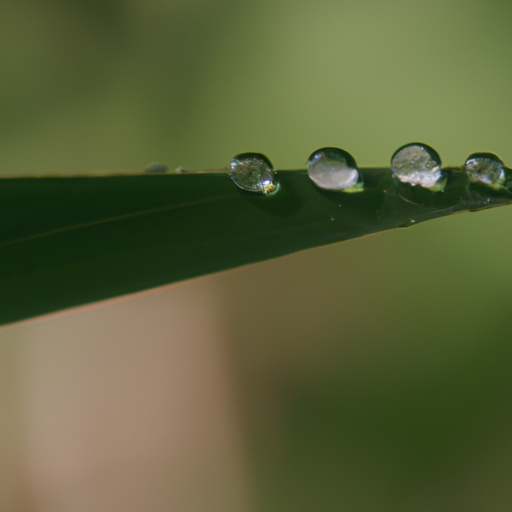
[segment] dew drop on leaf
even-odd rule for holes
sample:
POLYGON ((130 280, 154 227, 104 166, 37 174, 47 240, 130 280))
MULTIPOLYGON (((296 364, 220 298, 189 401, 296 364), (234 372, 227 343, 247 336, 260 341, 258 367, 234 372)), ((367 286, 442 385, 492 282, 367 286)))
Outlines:
POLYGON ((322 148, 312 153, 308 160, 308 174, 311 180, 319 187, 323 189, 348 192, 354 192, 363 190, 363 180, 362 175, 359 171, 355 160, 351 154, 341 149, 329 147, 327 148, 322 148))
POLYGON ((505 180, 505 174, 504 165, 498 156, 491 153, 474 153, 467 158, 464 166, 464 170, 471 181, 477 183, 481 183, 493 187, 503 184, 505 180))
POLYGON ((168 166, 164 164, 160 163, 152 163, 147 166, 144 171, 145 173, 154 174, 162 174, 167 172, 168 170, 168 166))
POLYGON ((446 181, 444 174, 441 168, 441 160, 437 152, 432 148, 424 144, 418 143, 412 143, 400 147, 393 155, 391 159, 391 168, 393 173, 398 180, 403 183, 435 190, 442 190, 446 181))
POLYGON ((242 189, 251 192, 257 192, 267 194, 277 191, 277 183, 275 177, 276 173, 270 161, 265 155, 257 153, 243 153, 235 156, 232 160, 229 167, 229 173, 231 178, 236 185, 242 189))

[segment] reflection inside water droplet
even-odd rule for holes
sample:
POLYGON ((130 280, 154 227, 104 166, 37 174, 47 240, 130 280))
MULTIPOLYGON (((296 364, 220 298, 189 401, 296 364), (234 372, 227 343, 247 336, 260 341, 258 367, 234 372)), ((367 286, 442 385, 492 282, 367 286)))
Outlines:
POLYGON ((322 189, 349 192, 356 192, 363 190, 363 181, 362 176, 358 169, 354 158, 347 152, 338 148, 321 148, 313 153, 308 160, 308 175, 315 184, 322 189))
POLYGON ((235 156, 232 160, 229 167, 229 174, 236 185, 242 189, 251 192, 257 192, 269 194, 277 191, 278 187, 275 178, 275 171, 270 161, 265 155, 257 153, 243 153, 235 156))
POLYGON ((446 178, 441 168, 441 159, 434 149, 424 144, 418 143, 413 143, 400 147, 393 155, 391 161, 391 168, 393 173, 400 182, 409 184, 413 186, 419 186, 436 191, 443 189, 446 183, 446 178))
POLYGON ((505 179, 505 174, 504 165, 500 158, 491 153, 474 153, 467 158, 464 166, 464 170, 469 178, 472 182, 481 183, 493 187, 498 187, 504 183, 505 179))

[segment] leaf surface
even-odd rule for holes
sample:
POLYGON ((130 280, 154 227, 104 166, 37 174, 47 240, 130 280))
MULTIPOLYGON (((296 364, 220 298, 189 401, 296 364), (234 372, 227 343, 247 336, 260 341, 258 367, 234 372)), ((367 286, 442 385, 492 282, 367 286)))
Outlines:
POLYGON ((198 174, 128 175, 93 177, 4 178, 0 182, 0 323, 5 324, 56 311, 283 255, 308 248, 336 242, 380 231, 412 224, 460 211, 481 209, 511 203, 512 195, 505 187, 498 190, 470 183, 465 174, 455 169, 449 170, 448 186, 444 192, 433 192, 396 183, 389 169, 362 169, 365 181, 365 191, 358 193, 327 192, 314 186, 304 171, 285 171, 278 174, 281 187, 279 193, 269 197, 242 191, 234 185, 227 174, 198 174))

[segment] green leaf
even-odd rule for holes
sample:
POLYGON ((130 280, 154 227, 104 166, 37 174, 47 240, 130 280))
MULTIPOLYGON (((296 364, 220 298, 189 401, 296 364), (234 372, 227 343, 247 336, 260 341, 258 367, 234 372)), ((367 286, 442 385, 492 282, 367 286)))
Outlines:
POLYGON ((400 184, 393 180, 390 169, 363 169, 365 188, 363 192, 351 194, 325 191, 314 186, 305 171, 279 172, 280 191, 272 197, 245 192, 234 185, 226 173, 204 174, 126 175, 94 177, 7 178, 0 181, 0 325, 31 317, 279 256, 312 247, 336 242, 388 229, 406 226, 459 211, 480 209, 511 203, 512 195, 506 188, 496 189, 470 183, 465 174, 456 169, 449 169, 448 186, 444 192, 436 192, 400 184))

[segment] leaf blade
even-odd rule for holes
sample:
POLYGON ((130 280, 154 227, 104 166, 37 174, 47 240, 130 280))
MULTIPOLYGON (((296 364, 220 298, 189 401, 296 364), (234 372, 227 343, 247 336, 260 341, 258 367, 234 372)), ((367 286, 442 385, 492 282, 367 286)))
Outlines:
POLYGON ((512 194, 472 187, 463 173, 454 172, 451 180, 452 186, 446 193, 426 197, 432 204, 422 204, 421 191, 397 187, 388 169, 363 169, 366 187, 363 193, 349 194, 322 191, 313 185, 304 171, 280 172, 281 191, 272 198, 245 192, 236 188, 226 174, 186 174, 48 178, 15 178, 0 181, 0 314, 0 325, 56 311, 279 256, 307 248, 328 244, 461 211, 510 204, 512 194), (407 193, 419 195, 411 200, 407 193))

